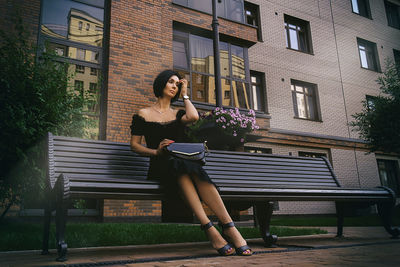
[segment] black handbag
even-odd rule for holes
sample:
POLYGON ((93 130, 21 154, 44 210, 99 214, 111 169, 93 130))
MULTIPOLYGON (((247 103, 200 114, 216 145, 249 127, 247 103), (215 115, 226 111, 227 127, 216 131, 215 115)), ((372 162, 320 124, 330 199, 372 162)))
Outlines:
POLYGON ((203 165, 205 165, 206 161, 206 157, 208 154, 208 148, 206 144, 206 142, 202 143, 172 143, 166 147, 166 149, 171 156, 192 161, 195 161, 203 165))

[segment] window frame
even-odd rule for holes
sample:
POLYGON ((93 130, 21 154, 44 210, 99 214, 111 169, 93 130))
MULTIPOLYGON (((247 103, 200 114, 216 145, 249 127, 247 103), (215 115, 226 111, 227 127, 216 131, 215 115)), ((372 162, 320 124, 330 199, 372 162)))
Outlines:
POLYGON ((374 102, 377 97, 376 96, 366 95, 366 106, 368 111, 370 111, 374 110, 374 106, 375 104, 374 102))
POLYGON ((392 189, 395 193, 398 198, 400 195, 400 180, 399 161, 394 159, 381 158, 377 158, 377 167, 379 175, 379 179, 382 186, 386 186, 392 189), (394 164, 394 169, 392 169, 395 175, 395 182, 394 180, 395 185, 393 185, 397 188, 393 188, 389 185, 391 184, 385 185, 384 185, 382 181, 381 170, 379 162, 382 162, 385 166, 384 170, 387 172, 387 162, 390 162, 394 164))
POLYGON ((263 42, 262 32, 261 23, 261 17, 260 12, 259 5, 245 1, 244 2, 244 23, 247 25, 258 28, 257 29, 257 37, 258 41, 263 42), (248 10, 252 11, 255 13, 254 16, 254 20, 255 20, 257 25, 249 24, 247 21, 247 16, 246 11, 248 11, 248 10))
MULTIPOLYGON (((230 103, 234 103, 232 88, 234 82, 243 82, 248 89, 249 99, 249 109, 252 109, 254 106, 252 93, 250 89, 250 74, 248 54, 248 48, 239 44, 234 43, 230 42, 226 42, 223 40, 219 41, 228 44, 229 76, 230 77, 221 75, 221 79, 230 81, 230 103), (238 46, 243 48, 243 54, 245 73, 245 79, 238 78, 233 76, 232 59, 232 46, 238 46)), ((192 69, 192 52, 190 46, 193 36, 198 36, 212 40, 209 36, 174 28, 173 31, 173 41, 177 40, 182 42, 186 42, 187 46, 187 55, 186 55, 188 62, 188 67, 189 68, 185 69, 180 66, 173 66, 173 70, 188 73, 190 78, 189 85, 189 93, 191 101, 197 106, 215 106, 215 104, 208 102, 204 102, 193 100, 193 74, 197 74, 209 77, 214 77, 215 79, 215 74, 207 73, 196 71, 192 69)), ((240 107, 239 110, 249 110, 246 108, 240 107)), ((236 107, 233 105, 231 106, 224 106, 228 108, 236 107)), ((259 112, 265 113, 267 111, 264 110, 259 112)))
POLYGON ((259 111, 263 112, 268 113, 268 106, 266 94, 266 82, 265 73, 256 71, 254 70, 250 70, 250 89, 252 92, 252 86, 255 85, 255 86, 259 85, 262 92, 261 99, 262 104, 262 108, 256 110, 254 107, 254 94, 252 94, 253 100, 253 108, 255 111, 259 111), (254 76, 258 76, 260 80, 260 82, 259 84, 255 83, 252 82, 252 77, 256 77, 254 76))
POLYGON ((386 18, 387 18, 388 26, 396 29, 400 30, 400 6, 392 2, 385 0, 384 2, 386 18), (394 8, 398 9, 397 10, 397 15, 396 13, 397 19, 397 21, 398 25, 393 25, 393 20, 389 14, 394 14, 394 8))
POLYGON ((309 21, 304 20, 285 14, 284 15, 284 27, 285 31, 286 47, 287 49, 304 53, 312 55, 314 55, 313 50, 312 41, 311 30, 311 26, 309 21), (290 29, 289 24, 297 26, 296 27, 296 29, 292 29, 292 30, 296 30, 297 44, 299 49, 291 48, 290 29), (304 32, 304 44, 307 48, 304 50, 300 49, 301 45, 299 32, 304 32), (298 30, 299 27, 304 29, 304 31, 300 30, 298 30))
MULTIPOLYGON (((230 17, 229 16, 228 11, 228 7, 225 3, 229 0, 221 0, 221 2, 217 2, 217 16, 227 20, 232 21, 243 24, 247 24, 245 22, 244 1, 245 2, 244 0, 239 0, 242 4, 241 21, 236 20, 230 17), (222 5, 223 7, 222 11, 221 10, 220 8, 222 5), (221 13, 222 12, 223 12, 222 16, 221 13)), ((200 9, 195 7, 191 4, 190 0, 173 0, 172 3, 178 5, 198 11, 207 14, 212 15, 212 6, 208 9, 210 10, 200 9)))
POLYGON ((254 153, 259 154, 273 154, 272 148, 258 147, 248 146, 244 146, 244 152, 254 153))
POLYGON ((400 50, 394 49, 393 50, 394 62, 396 66, 400 67, 400 50))
POLYGON ((290 89, 291 91, 293 104, 294 116, 295 119, 307 120, 309 121, 322 122, 322 118, 319 99, 318 89, 317 84, 315 84, 298 80, 294 79, 291 79, 291 87, 294 86, 295 90, 290 89), (297 102, 297 93, 303 94, 303 95, 307 96, 307 95, 304 91, 304 93, 296 91, 296 85, 305 88, 311 88, 313 91, 312 100, 313 98, 314 109, 315 115, 314 113, 315 119, 311 118, 310 114, 308 114, 309 112, 308 102, 308 97, 304 98, 306 103, 305 105, 306 109, 305 109, 307 116, 306 118, 300 117, 299 114, 299 110, 297 102))
POLYGON ((370 7, 369 0, 350 0, 352 9, 352 13, 356 14, 358 15, 372 20, 371 10, 370 7), (366 9, 367 14, 365 15, 361 14, 361 12, 357 13, 356 11, 355 13, 353 2, 356 1, 357 3, 357 7, 360 12, 360 1, 363 1, 364 4, 366 9))
POLYGON ((357 37, 357 47, 360 63, 361 68, 377 72, 381 72, 381 70, 378 52, 376 43, 357 37), (364 46, 365 48, 365 53, 368 67, 364 67, 363 64, 361 53, 361 51, 364 51, 360 47, 360 45, 364 46), (369 60, 369 55, 372 55, 372 63, 375 65, 374 68, 369 67, 371 62, 369 60))

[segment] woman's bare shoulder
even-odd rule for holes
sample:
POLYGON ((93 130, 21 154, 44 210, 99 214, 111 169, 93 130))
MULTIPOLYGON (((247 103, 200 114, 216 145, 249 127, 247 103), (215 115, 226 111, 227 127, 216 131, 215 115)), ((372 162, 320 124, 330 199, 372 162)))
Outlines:
POLYGON ((150 111, 150 107, 145 107, 147 108, 143 108, 138 111, 138 115, 143 117, 144 118, 149 115, 150 111))

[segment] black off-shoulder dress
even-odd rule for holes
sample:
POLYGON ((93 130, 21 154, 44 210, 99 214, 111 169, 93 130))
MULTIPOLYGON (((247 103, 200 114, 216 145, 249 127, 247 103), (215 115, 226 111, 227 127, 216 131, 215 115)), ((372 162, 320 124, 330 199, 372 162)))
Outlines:
MULTIPOLYGON (((159 181, 167 196, 177 197, 178 189, 177 178, 184 174, 197 175, 200 179, 215 185, 211 180, 201 165, 195 162, 187 160, 175 158, 165 154, 164 156, 150 157, 150 165, 148 173, 148 179, 159 181)), ((178 110, 175 120, 163 123, 147 121, 139 115, 135 114, 132 119, 131 132, 132 135, 145 136, 147 147, 154 149, 158 148, 160 142, 164 139, 169 139, 178 142, 188 142, 185 132, 185 126, 181 119, 185 112, 184 110, 178 110)))

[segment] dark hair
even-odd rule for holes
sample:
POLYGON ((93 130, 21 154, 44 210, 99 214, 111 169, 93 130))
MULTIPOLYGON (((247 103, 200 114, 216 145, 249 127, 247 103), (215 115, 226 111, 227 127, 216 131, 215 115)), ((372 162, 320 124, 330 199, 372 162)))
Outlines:
MULTIPOLYGON (((162 97, 163 95, 163 90, 165 87, 169 79, 173 76, 177 76, 179 80, 182 79, 180 75, 176 72, 172 70, 165 70, 158 74, 158 75, 154 81, 153 86, 153 90, 156 97, 162 97)), ((179 98, 181 91, 181 86, 179 83, 178 87, 178 91, 176 95, 171 99, 171 103, 175 101, 179 98)))

